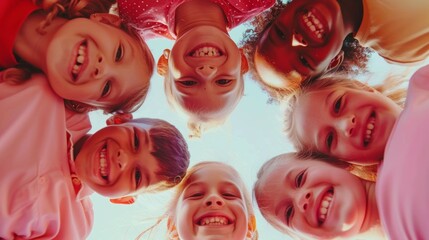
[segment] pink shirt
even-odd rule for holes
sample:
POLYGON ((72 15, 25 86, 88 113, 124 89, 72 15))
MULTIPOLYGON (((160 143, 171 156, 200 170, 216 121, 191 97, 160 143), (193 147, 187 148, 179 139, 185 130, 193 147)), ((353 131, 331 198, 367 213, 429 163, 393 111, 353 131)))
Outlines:
MULTIPOLYGON (((124 21, 134 26, 141 31, 145 39, 149 39, 157 37, 163 37, 171 39, 177 38, 174 32, 175 26, 175 11, 177 7, 190 0, 118 0, 118 8, 119 14, 124 21)), ((210 0, 222 8, 228 21, 228 28, 231 29, 248 20, 274 5, 275 0, 210 0)))
POLYGON ((85 239, 90 233, 93 223, 93 213, 92 204, 89 198, 92 191, 84 186, 79 187, 79 180, 74 176, 77 192, 72 181, 74 169, 74 164, 72 160, 71 142, 83 136, 91 128, 87 114, 77 114, 65 111, 63 100, 53 93, 45 77, 38 73, 31 80, 19 85, 11 85, 0 82, 0 151, 1 155, 0 160, 0 239, 36 238, 41 239, 85 239), (73 138, 68 138, 67 134, 73 134, 73 138), (66 127, 71 130, 66 133, 66 127))
POLYGON ((379 170, 376 188, 376 192, 377 202, 383 227, 390 239, 398 240, 409 239, 429 239, 429 224, 428 220, 429 212, 429 146, 428 142, 429 130, 428 126, 429 120, 429 65, 418 70, 412 77, 410 81, 409 86, 406 105, 397 122, 392 132, 386 147, 385 152, 384 160, 379 170))
POLYGON ((18 33, 24 21, 37 7, 33 4, 32 0, 0 0, 0 21, 1 25, 0 46, 0 69, 15 66, 17 62, 13 54, 13 49, 15 40, 18 33))

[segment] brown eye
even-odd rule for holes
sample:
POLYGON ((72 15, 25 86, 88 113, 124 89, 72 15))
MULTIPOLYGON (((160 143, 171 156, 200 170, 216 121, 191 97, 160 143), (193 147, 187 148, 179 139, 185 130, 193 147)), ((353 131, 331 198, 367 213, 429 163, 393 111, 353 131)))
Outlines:
POLYGON ((220 80, 216 80, 216 84, 220 85, 221 86, 226 86, 228 85, 233 81, 229 79, 218 79, 220 80))
POLYGON ((115 62, 119 62, 123 57, 123 46, 124 45, 120 44, 117 49, 115 57, 115 62))

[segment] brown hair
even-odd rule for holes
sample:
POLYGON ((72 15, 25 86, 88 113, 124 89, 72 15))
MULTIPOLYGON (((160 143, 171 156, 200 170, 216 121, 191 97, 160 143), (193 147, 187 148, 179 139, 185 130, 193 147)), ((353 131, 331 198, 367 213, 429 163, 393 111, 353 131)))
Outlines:
MULTIPOLYGON (((240 43, 248 59, 250 67, 250 73, 252 78, 259 83, 261 87, 270 97, 270 102, 278 102, 291 93, 293 89, 276 88, 268 85, 264 82, 257 72, 255 66, 254 58, 258 41, 263 33, 270 27, 272 23, 280 14, 290 1, 283 2, 282 0, 277 0, 274 6, 268 10, 258 15, 252 20, 251 25, 253 27, 246 30, 240 43)), ((339 66, 336 71, 350 74, 357 74, 367 72, 367 65, 370 55, 373 51, 368 48, 362 47, 354 37, 350 34, 344 40, 342 49, 344 52, 344 60, 340 66, 339 66)))
POLYGON ((304 95, 311 92, 327 89, 334 87, 340 87, 352 89, 365 89, 365 87, 375 89, 402 107, 404 106, 406 94, 406 89, 400 86, 405 80, 404 76, 396 76, 392 75, 386 78, 383 83, 372 87, 355 79, 351 79, 348 75, 342 74, 333 74, 320 78, 313 82, 303 85, 291 94, 284 103, 285 111, 284 126, 284 130, 295 147, 300 151, 312 151, 315 149, 310 149, 310 146, 305 146, 296 134, 295 128, 295 124, 293 116, 297 105, 297 101, 304 95))
MULTIPOLYGON (((55 17, 62 17, 67 19, 71 19, 79 17, 89 18, 93 13, 108 13, 113 4, 117 1, 113 0, 59 0, 56 2, 48 5, 44 4, 44 0, 36 0, 36 4, 41 5, 48 14, 45 20, 41 22, 38 31, 42 33, 55 17)), ((145 100, 149 90, 150 84, 150 78, 146 84, 141 86, 141 88, 130 94, 127 97, 124 101, 118 104, 102 108, 105 113, 112 113, 120 111, 125 112, 134 112, 142 105, 145 100)), ((31 73, 41 71, 25 63, 21 63, 15 68, 8 69, 8 74, 4 74, 3 80, 13 83, 18 83, 23 82, 31 78, 31 73)), ((138 30, 122 22, 120 28, 135 39, 139 41, 143 53, 148 53, 144 55, 146 64, 148 65, 149 72, 149 76, 153 76, 154 62, 154 58, 149 48, 144 40, 138 32, 138 30)), ((71 110, 80 113, 88 112, 98 108, 83 103, 65 99, 65 106, 71 110)))
POLYGON ((147 124, 151 126, 149 132, 149 136, 153 146, 153 150, 151 153, 158 161, 160 169, 156 174, 163 177, 164 181, 156 185, 152 191, 162 191, 175 186, 180 183, 181 179, 185 176, 187 168, 188 168, 190 159, 190 154, 188 150, 188 146, 183 136, 177 128, 171 124, 163 120, 147 118, 140 118, 129 121, 131 122, 147 124))

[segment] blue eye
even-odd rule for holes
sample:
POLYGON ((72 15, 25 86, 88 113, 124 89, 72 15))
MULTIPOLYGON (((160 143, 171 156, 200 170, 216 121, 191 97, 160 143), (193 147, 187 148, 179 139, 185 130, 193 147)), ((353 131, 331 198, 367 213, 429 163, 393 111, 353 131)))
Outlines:
POLYGON ((140 169, 138 168, 136 168, 135 172, 134 176, 135 174, 135 181, 136 187, 137 189, 140 184, 142 179, 142 175, 140 169))
POLYGON ((334 112, 337 113, 340 111, 342 104, 342 102, 343 96, 339 97, 334 103, 334 112))
POLYGON ((306 172, 306 170, 301 171, 296 177, 295 180, 295 184, 297 188, 301 187, 304 181, 304 176, 306 172))
POLYGON ((117 49, 115 57, 115 62, 119 62, 123 57, 123 46, 124 45, 120 44, 117 49))
POLYGON ((217 84, 221 86, 225 86, 229 85, 232 81, 231 79, 218 79, 220 80, 216 80, 216 84, 217 84))
POLYGON ((290 221, 294 213, 294 208, 291 206, 290 206, 286 209, 285 213, 285 217, 286 223, 288 225, 290 225, 290 221))
POLYGON ((109 81, 108 80, 104 86, 101 97, 105 97, 110 93, 111 87, 111 82, 109 81))

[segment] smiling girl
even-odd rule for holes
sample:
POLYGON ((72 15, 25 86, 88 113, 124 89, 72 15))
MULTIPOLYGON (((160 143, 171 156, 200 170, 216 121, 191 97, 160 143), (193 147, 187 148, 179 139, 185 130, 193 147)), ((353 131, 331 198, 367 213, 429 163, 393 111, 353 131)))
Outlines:
POLYGON ((4 68, 18 66, 33 70, 29 72, 15 69, 11 70, 3 76, 17 82, 28 79, 31 72, 39 70, 46 75, 54 91, 61 97, 67 100, 68 106, 75 111, 83 112, 95 108, 102 109, 106 112, 113 112, 121 110, 127 112, 136 110, 143 102, 147 93, 154 62, 150 51, 142 39, 131 28, 121 24, 120 19, 114 15, 107 14, 112 2, 108 0, 88 2, 72 1, 55 2, 52 12, 45 11, 29 0, 16 2, 12 1, 2 1, 0 14, 6 27, 12 31, 10 37, 2 39, 0 44, 5 47, 0 56, 0 67, 4 68), (61 17, 54 17, 60 8, 61 17), (18 12, 18 15, 10 16, 9 12, 18 12))
POLYGON ((235 108, 243 95, 244 88, 243 75, 248 69, 247 60, 230 37, 228 32, 233 28, 243 23, 273 5, 274 0, 264 1, 240 1, 224 0, 202 1, 195 0, 189 1, 180 0, 158 1, 126 1, 118 0, 118 7, 119 15, 127 22, 140 29, 145 38, 162 37, 174 39, 175 43, 171 50, 166 49, 158 62, 158 73, 165 77, 164 88, 167 99, 171 106, 183 113, 189 118, 188 125, 192 131, 192 135, 199 136, 203 129, 222 124, 235 108))

